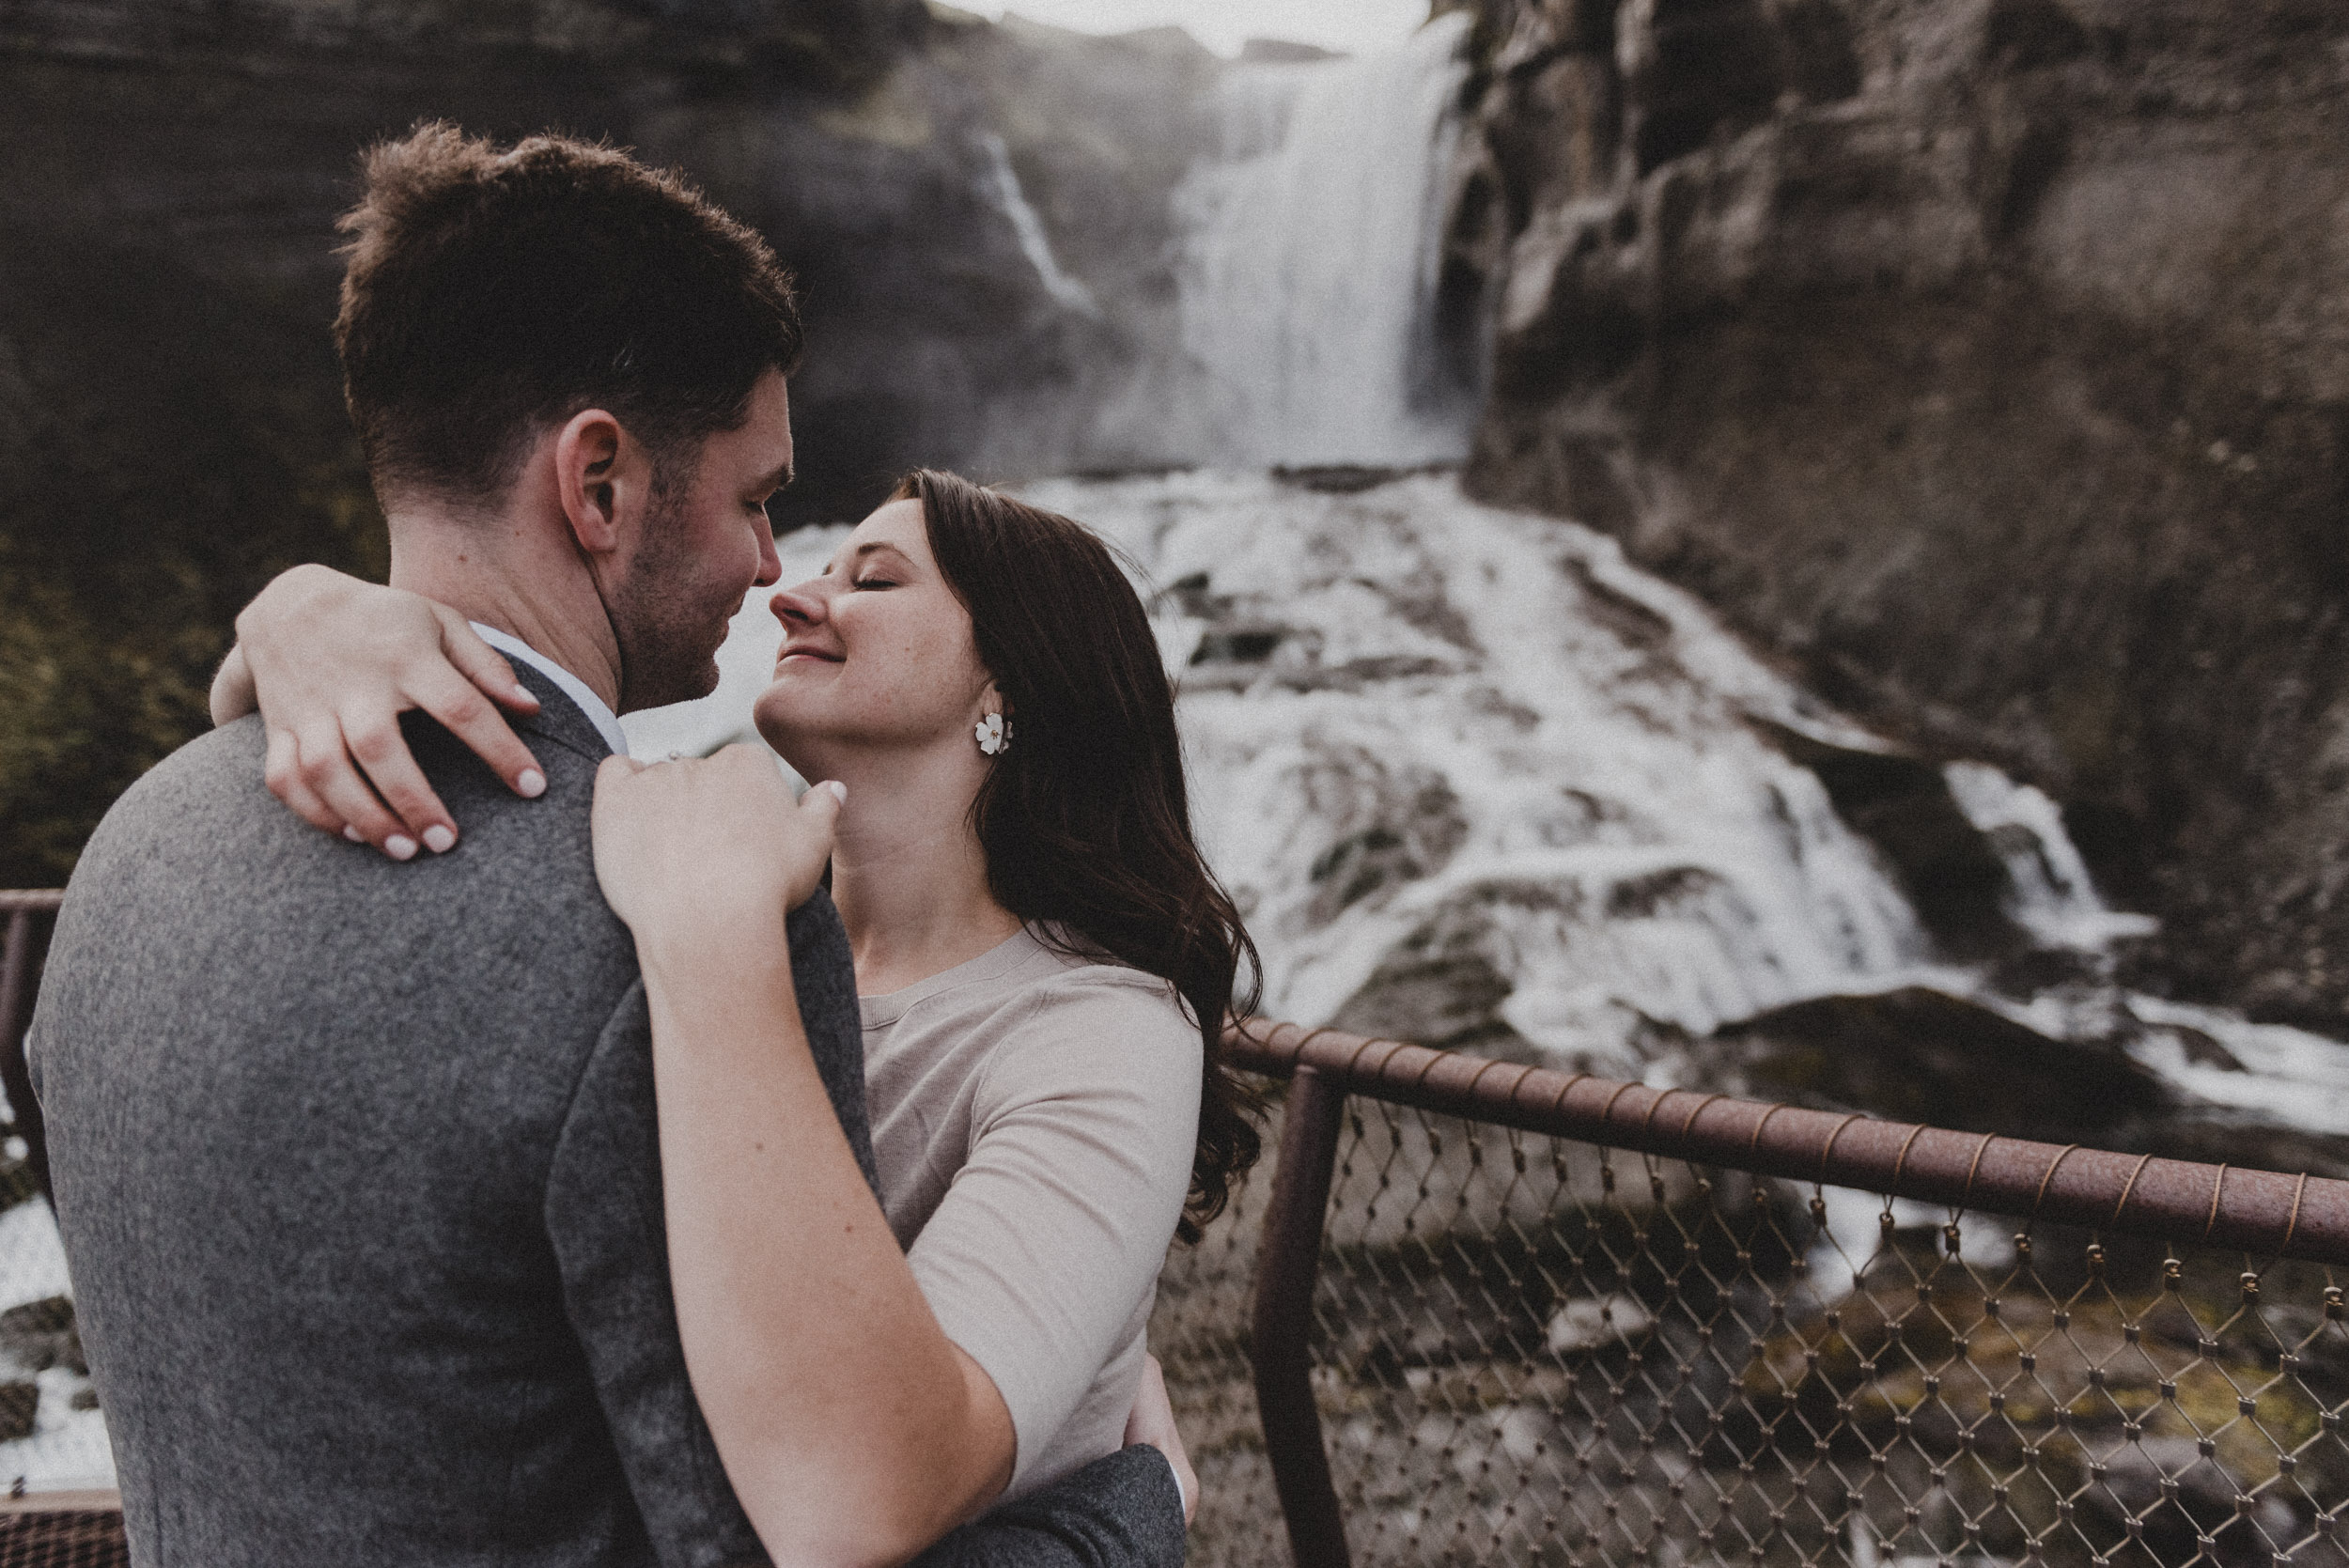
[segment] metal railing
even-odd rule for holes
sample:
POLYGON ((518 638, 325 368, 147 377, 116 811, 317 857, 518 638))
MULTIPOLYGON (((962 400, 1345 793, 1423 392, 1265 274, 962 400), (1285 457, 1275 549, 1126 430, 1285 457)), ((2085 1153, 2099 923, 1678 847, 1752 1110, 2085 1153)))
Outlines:
POLYGON ((2079 1568, 2337 1564, 2349 1483, 2349 1328, 2331 1265, 2349 1263, 2349 1183, 2018 1141, 1631 1084, 1281 1025, 1232 1043, 1240 1064, 1288 1081, 1272 1178, 1252 1182, 1197 1250, 1172 1254, 1152 1331, 1204 1483, 1195 1561, 1532 1562, 1635 1568, 1664 1564, 2077 1564, 2079 1568))
MULTIPOLYGON (((1979 1568, 1995 1561, 2080 1568, 2348 1568, 2349 1318, 2332 1267, 2349 1265, 2349 1183, 1933 1128, 1597 1079, 1283 1025, 1232 1038, 1237 1063, 1276 1082, 1270 1157, 1197 1247, 1171 1253, 1151 1329, 1204 1486, 1191 1556, 1200 1564, 1503 1561, 1601 1567, 1979 1568)), ((0 1064, 21 1076, 20 1042, 54 895, 0 894, 8 937, 0 979, 0 1064)), ((0 1512, 0 1564, 98 1560, 86 1498, 45 1515, 0 1512)), ((17 1134, 39 1148, 35 1108, 8 1077, 17 1134)))

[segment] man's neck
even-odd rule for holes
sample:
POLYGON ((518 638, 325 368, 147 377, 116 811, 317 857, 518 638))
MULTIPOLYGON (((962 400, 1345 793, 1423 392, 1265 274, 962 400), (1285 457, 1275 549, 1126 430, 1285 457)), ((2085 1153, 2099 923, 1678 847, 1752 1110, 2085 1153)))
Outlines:
POLYGON ((614 711, 618 710, 622 671, 617 642, 587 564, 570 539, 549 527, 502 517, 457 519, 422 507, 393 510, 391 585, 437 600, 468 618, 506 632, 574 675, 614 711))

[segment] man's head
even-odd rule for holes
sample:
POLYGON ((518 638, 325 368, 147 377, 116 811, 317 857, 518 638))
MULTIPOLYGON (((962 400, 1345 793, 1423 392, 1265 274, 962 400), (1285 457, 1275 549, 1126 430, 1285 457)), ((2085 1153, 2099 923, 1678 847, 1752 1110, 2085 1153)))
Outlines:
MULTIPOLYGON (((610 629, 623 709, 699 695, 715 684, 712 654, 743 594, 774 568, 761 502, 788 474, 791 454, 783 378, 796 364, 802 338, 788 277, 764 241, 678 179, 610 148, 546 135, 503 150, 444 124, 428 124, 366 155, 364 196, 339 225, 350 238, 336 334, 350 407, 387 514, 466 520, 485 533, 509 521, 518 495, 566 524, 610 629)), ((496 559, 489 540, 467 560, 496 559)))

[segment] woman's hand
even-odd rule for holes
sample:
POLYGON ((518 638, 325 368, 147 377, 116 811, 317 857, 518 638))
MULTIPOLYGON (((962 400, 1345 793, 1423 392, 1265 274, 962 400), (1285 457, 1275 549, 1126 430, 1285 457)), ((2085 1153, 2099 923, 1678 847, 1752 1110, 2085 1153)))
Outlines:
POLYGON ((818 784, 795 803, 772 754, 760 748, 734 744, 708 757, 649 765, 615 756, 605 760, 598 776, 592 823, 595 867, 606 900, 631 930, 648 962, 663 949, 712 940, 735 944, 755 941, 760 924, 770 924, 779 950, 785 917, 816 891, 832 852, 834 826, 847 788, 838 783, 818 784))
POLYGON ((398 728, 399 714, 418 708, 443 724, 525 799, 544 792, 544 776, 497 708, 535 714, 539 703, 457 611, 408 592, 367 583, 319 566, 303 566, 275 578, 237 618, 239 640, 211 688, 211 712, 217 725, 260 709, 268 738, 266 783, 281 801, 317 828, 374 845, 395 860, 410 860, 421 846, 442 853, 457 842, 457 827, 412 756, 398 728))

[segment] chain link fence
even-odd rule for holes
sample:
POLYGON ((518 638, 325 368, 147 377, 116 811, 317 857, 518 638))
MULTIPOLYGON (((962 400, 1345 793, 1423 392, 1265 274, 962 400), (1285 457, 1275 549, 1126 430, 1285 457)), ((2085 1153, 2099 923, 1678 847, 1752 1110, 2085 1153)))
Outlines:
MULTIPOLYGON (((1514 1562, 1636 1568, 1682 1563, 1968 1568, 1999 1561, 2102 1568, 2260 1568, 2342 1564, 2341 1514, 2349 1499, 2349 1322, 2326 1265, 2170 1244, 2133 1224, 2097 1229, 1891 1199, 1838 1187, 1624 1150, 1384 1100, 1375 1082, 1335 1104, 1328 1203, 1311 1273, 1308 1380, 1343 1539, 1298 1535, 1299 1562, 1514 1562)), ((1199 1249, 1172 1254, 1152 1331, 1203 1483, 1192 1560, 1206 1565, 1287 1561, 1279 1470, 1312 1470, 1306 1438, 1266 1447, 1251 1354, 1268 1326, 1253 1290, 1281 1265, 1260 1248, 1276 1182, 1259 1172, 1199 1249)), ((2295 1202, 2280 1229, 2292 1250, 2309 1250, 2336 1184, 2284 1180, 2295 1202)), ((2224 1194, 2250 1179, 2220 1170, 2188 1238, 2218 1231, 2224 1194)), ((1626 1130, 1664 1138, 1647 1089, 1597 1085, 1647 1117, 1626 1130)), ((2052 1210, 2054 1177, 2092 1152, 2054 1151, 2034 1197, 2052 1210)), ((1300 1110, 1290 1106, 1280 1185, 1288 1185, 1300 1110)), ((2111 1157, 2142 1181, 2153 1162, 2111 1157)))

